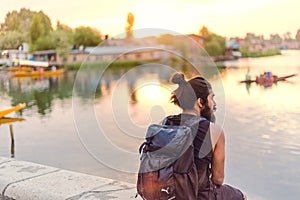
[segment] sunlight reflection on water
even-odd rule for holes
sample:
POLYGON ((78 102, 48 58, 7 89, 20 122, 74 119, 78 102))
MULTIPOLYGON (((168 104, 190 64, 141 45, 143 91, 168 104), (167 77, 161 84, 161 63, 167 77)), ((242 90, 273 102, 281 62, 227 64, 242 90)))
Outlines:
MULTIPOLYGON (((280 82, 267 89, 254 83, 249 87, 237 82, 244 79, 248 66, 252 77, 266 70, 271 70, 274 74, 283 75, 300 72, 300 52, 284 52, 284 56, 279 56, 271 58, 243 59, 228 64, 229 68, 223 71, 221 75, 226 97, 226 102, 222 102, 222 96, 215 87, 217 106, 217 123, 223 124, 223 119, 225 114, 224 130, 226 135, 226 182, 242 189, 253 199, 265 200, 270 199, 299 199, 300 181, 300 131, 300 102, 300 76, 292 77, 288 82, 280 82), (230 64, 238 66, 231 69, 230 64)), ((114 170, 100 164, 87 153, 79 139, 74 124, 72 102, 72 92, 75 74, 71 72, 64 78, 36 80, 30 79, 25 80, 26 86, 18 87, 18 81, 13 80, 6 84, 1 85, 0 102, 2 107, 8 107, 17 101, 24 100, 28 101, 29 105, 22 114, 27 121, 13 124, 16 137, 16 149, 15 154, 17 158, 116 179, 135 182, 135 177, 131 174, 118 173, 114 170)), ((143 81, 152 80, 156 84, 134 92, 130 82, 117 82, 121 75, 110 73, 101 83, 97 89, 94 99, 90 99, 87 94, 87 88, 94 84, 96 79, 83 79, 81 83, 82 90, 78 91, 76 98, 80 105, 79 111, 84 119, 89 103, 93 103, 94 112, 98 125, 106 124, 106 137, 116 146, 133 154, 138 158, 137 150, 143 139, 147 124, 160 121, 164 115, 181 112, 169 103, 170 86, 165 80, 161 81, 157 74, 149 73, 145 75, 138 74, 137 82, 144 84, 143 81), (112 100, 111 95, 116 95, 115 116, 111 115, 112 100), (134 124, 138 129, 120 127, 124 122, 134 124), (114 94, 114 87, 119 84, 120 90, 114 94), (152 102, 160 102, 163 108, 152 102), (116 124, 116 118, 121 121, 116 124)), ((138 163, 132 163, 122 157, 112 158, 106 150, 101 149, 101 141, 97 141, 95 138, 89 138, 102 155, 116 163, 116 164, 134 168, 138 168, 138 163)), ((10 156, 10 139, 7 125, 0 125, 0 156, 10 156)), ((89 134, 88 130, 93 124, 87 123, 85 133, 89 134)), ((211 80, 217 87, 220 80, 211 80)), ((84 74, 91 78, 94 74, 84 74)))
MULTIPOLYGON (((289 59, 279 56, 272 59, 264 58, 239 60, 245 67, 228 71, 223 81, 225 86, 227 107, 227 112, 225 124, 225 129, 227 136, 227 159, 227 181, 235 185, 239 185, 247 191, 251 191, 249 196, 254 199, 299 199, 299 193, 300 171, 298 167, 300 164, 299 154, 300 150, 300 137, 299 133, 300 127, 299 121, 300 115, 299 93, 300 85, 299 75, 286 82, 280 82, 270 88, 265 88, 256 84, 252 84, 248 90, 242 85, 236 84, 239 80, 243 80, 248 64, 252 77, 264 71, 270 70, 275 74, 285 75, 295 73, 299 73, 299 58, 300 53, 296 51, 291 53, 293 58, 289 59), (289 188, 288 192, 284 192, 282 188, 289 188), (251 174, 252 178, 245 174, 251 174), (239 178, 233 178, 238 175, 239 178), (245 168, 241 169, 241 165, 245 168)), ((284 52, 286 55, 290 52, 284 52)))

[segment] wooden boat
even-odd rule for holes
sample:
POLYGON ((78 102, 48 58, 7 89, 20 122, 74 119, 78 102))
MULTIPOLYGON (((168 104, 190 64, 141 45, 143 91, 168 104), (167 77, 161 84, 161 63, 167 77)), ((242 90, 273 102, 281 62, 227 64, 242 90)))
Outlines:
POLYGON ((0 125, 3 124, 17 122, 23 121, 26 119, 22 118, 11 118, 3 117, 1 118, 0 119, 0 125))
POLYGON ((19 77, 38 76, 50 76, 63 74, 66 70, 67 69, 62 68, 58 68, 58 66, 50 65, 49 62, 41 61, 21 60, 17 59, 13 59, 12 62, 12 66, 6 69, 11 76, 15 77, 19 77))
POLYGON ((242 83, 247 83, 249 84, 255 82, 258 84, 266 84, 271 83, 269 84, 275 83, 279 81, 284 81, 288 78, 290 78, 295 76, 298 74, 293 74, 289 75, 280 77, 274 75, 270 77, 256 77, 256 79, 254 80, 244 80, 239 82, 242 83))
POLYGON ((11 75, 15 77, 24 77, 33 76, 31 77, 36 76, 50 76, 63 74, 66 70, 64 69, 58 69, 54 70, 46 70, 30 71, 21 71, 23 70, 12 72, 11 75))
POLYGON ((4 117, 6 115, 11 113, 22 109, 26 107, 26 103, 22 103, 18 104, 18 105, 4 110, 0 110, 0 119, 4 117))

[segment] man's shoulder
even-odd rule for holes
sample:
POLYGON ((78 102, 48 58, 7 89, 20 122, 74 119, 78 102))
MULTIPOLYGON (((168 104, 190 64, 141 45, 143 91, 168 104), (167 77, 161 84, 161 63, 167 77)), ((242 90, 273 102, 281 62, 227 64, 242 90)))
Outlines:
POLYGON ((211 133, 218 135, 220 135, 223 131, 222 127, 218 124, 211 122, 210 123, 210 129, 211 133))

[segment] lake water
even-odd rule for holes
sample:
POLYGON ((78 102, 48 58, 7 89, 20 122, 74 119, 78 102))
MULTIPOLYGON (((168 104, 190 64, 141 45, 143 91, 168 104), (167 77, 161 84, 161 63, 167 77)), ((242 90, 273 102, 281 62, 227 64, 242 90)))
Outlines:
MULTIPOLYGON (((144 65, 130 70, 106 70, 101 79, 99 70, 91 71, 69 72, 63 76, 43 78, 0 79, 0 110, 22 102, 27 102, 27 108, 19 112, 9 115, 9 117, 22 117, 24 121, 12 123, 15 140, 12 147, 10 137, 9 124, 0 124, 0 156, 11 157, 76 171, 134 183, 139 159, 138 148, 142 141, 147 127, 151 123, 158 123, 165 115, 179 113, 179 109, 168 102, 171 91, 177 87, 169 84, 167 80, 173 71, 167 67, 159 66, 144 65)), ((245 78, 248 69, 252 78, 265 71, 271 71, 278 76, 282 76, 296 73, 300 74, 300 51, 282 51, 283 55, 265 58, 254 58, 242 59, 225 63, 227 68, 220 71, 220 75, 213 73, 208 73, 207 78, 211 81, 216 97, 218 109, 216 113, 218 123, 223 126, 226 136, 226 167, 225 182, 239 188, 248 194, 249 199, 259 200, 270 199, 300 199, 300 181, 300 102, 300 76, 293 77, 284 82, 279 82, 270 86, 261 86, 254 83, 250 85, 237 83, 245 78)))

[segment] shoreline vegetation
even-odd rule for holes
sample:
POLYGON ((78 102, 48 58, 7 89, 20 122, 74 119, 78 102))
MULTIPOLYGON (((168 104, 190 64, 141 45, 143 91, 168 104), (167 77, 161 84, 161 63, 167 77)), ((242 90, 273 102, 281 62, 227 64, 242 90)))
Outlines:
MULTIPOLYGON (((27 49, 31 52, 38 51, 55 50, 60 58, 66 59, 70 52, 70 46, 73 50, 77 50, 83 47, 93 47, 104 41, 112 39, 107 35, 103 35, 100 30, 90 26, 79 26, 75 28, 71 28, 66 24, 64 24, 59 21, 56 22, 56 27, 54 28, 50 17, 42 11, 37 12, 26 8, 21 8, 19 11, 15 10, 8 12, 3 22, 0 23, 0 50, 13 49, 27 49)), ((278 55, 278 49, 293 48, 299 48, 300 36, 300 28, 295 38, 287 34, 283 38, 278 34, 271 34, 269 39, 265 39, 261 36, 253 33, 246 33, 246 37, 242 38, 234 37, 228 38, 213 32, 203 25, 197 33, 183 35, 190 36, 205 49, 208 54, 212 57, 220 56, 220 59, 227 59, 227 56, 236 56, 234 55, 229 55, 231 51, 240 51, 243 57, 256 57, 278 55), (273 50, 265 50, 271 48, 273 50)), ((143 39, 154 42, 160 45, 171 45, 183 48, 181 40, 187 38, 166 33, 161 35, 145 37, 143 39)), ((132 30, 134 23, 134 13, 128 13, 127 20, 128 29, 126 29, 126 38, 130 41, 134 36, 132 30)))
POLYGON ((242 52, 242 57, 245 58, 249 58, 264 57, 274 56, 278 55, 282 55, 280 50, 276 50, 272 49, 272 50, 263 51, 247 52, 243 52, 242 50, 241 54, 242 52))
MULTIPOLYGON (((99 67, 108 68, 111 70, 118 70, 122 69, 124 70, 128 70, 135 67, 140 66, 144 64, 159 63, 157 60, 146 60, 142 61, 138 60, 128 60, 124 61, 117 61, 109 63, 110 62, 99 62, 81 63, 77 63, 65 64, 64 66, 67 70, 71 70, 78 71, 81 67, 86 68, 94 68, 99 67)), ((221 62, 215 62, 215 64, 219 71, 227 67, 221 62)), ((185 64, 181 64, 177 63, 175 67, 179 65, 186 66, 185 64)))
MULTIPOLYGON (((39 12, 24 8, 22 8, 18 11, 16 10, 7 13, 6 17, 0 28, 0 50, 11 49, 27 49, 28 52, 53 50, 56 51, 56 55, 66 61, 70 53, 70 47, 74 50, 79 50, 83 47, 93 47, 104 41, 108 40, 107 45, 115 45, 107 35, 102 35, 100 31, 91 26, 80 26, 73 29, 67 25, 57 21, 55 29, 52 26, 51 18, 42 11, 39 12)), ((230 38, 228 39, 209 30, 206 26, 202 26, 197 34, 186 34, 197 42, 201 46, 214 61, 219 70, 225 68, 223 61, 231 60, 235 60, 246 57, 252 58, 279 55, 282 53, 278 49, 284 48, 281 43, 286 41, 277 34, 266 40, 262 37, 258 36, 253 33, 247 33, 245 38, 230 38), (269 48, 271 43, 275 49, 270 50, 264 50, 269 48), (238 57, 232 51, 239 51, 238 57), (238 42, 241 40, 245 43, 242 45, 238 42), (227 46, 227 43, 232 45, 227 46)), ((170 34, 163 34, 161 35, 142 38, 149 42, 160 45, 173 46, 181 50, 183 56, 189 46, 184 45, 184 37, 170 34)), ((158 63, 158 60, 145 60, 118 60, 111 63, 105 61, 90 63, 88 67, 108 67, 113 70, 128 69, 144 64, 151 63, 158 63)), ((78 70, 83 66, 87 66, 85 62, 65 63, 61 61, 56 65, 60 65, 69 70, 78 70)), ((131 29, 133 25, 133 14, 129 12, 127 22, 130 27, 127 31, 126 40, 131 41, 134 37, 131 29)), ((167 64, 180 69, 190 65, 180 60, 172 59, 167 64)), ((297 39, 287 38, 287 42, 299 41, 297 39)), ((132 44, 129 42, 128 45, 132 44)))
POLYGON ((146 60, 142 61, 136 60, 125 60, 127 61, 122 61, 108 62, 102 61, 104 62, 88 62, 80 63, 82 62, 66 64, 64 65, 66 69, 71 70, 78 70, 82 67, 100 67, 98 66, 104 67, 108 67, 111 69, 129 69, 134 67, 140 65, 144 64, 148 62, 152 62, 154 61, 146 60))
POLYGON ((219 63, 225 61, 234 60, 238 60, 240 58, 251 58, 266 57, 280 55, 282 55, 280 50, 272 49, 273 50, 261 51, 253 51, 255 52, 243 51, 241 53, 241 57, 235 57, 231 55, 230 56, 220 55, 216 56, 212 56, 212 60, 213 58, 214 62, 219 63))
MULTIPOLYGON (((69 70, 78 70, 82 67, 97 67, 101 66, 104 67, 108 67, 113 70, 124 69, 130 69, 137 66, 149 63, 159 63, 159 61, 157 60, 126 60, 122 61, 118 60, 120 61, 110 62, 104 62, 106 61, 100 62, 93 62, 87 63, 89 62, 83 63, 79 62, 75 63, 65 64, 64 67, 69 70)), ((242 58, 251 58, 268 57, 273 56, 282 55, 281 51, 279 50, 267 50, 269 51, 261 52, 243 52, 242 54, 242 58)), ((223 61, 216 61, 215 63, 218 69, 223 69, 227 67, 223 64, 223 61)), ((178 64, 179 63, 175 64, 178 65, 178 64)), ((239 59, 234 59, 237 60, 239 59)))

